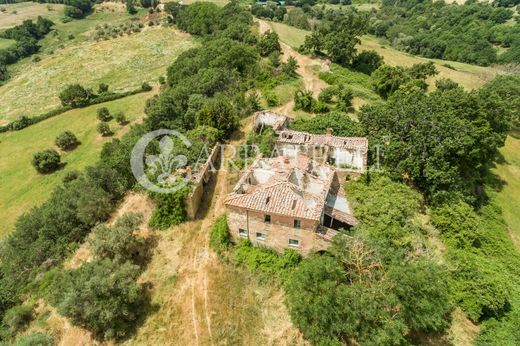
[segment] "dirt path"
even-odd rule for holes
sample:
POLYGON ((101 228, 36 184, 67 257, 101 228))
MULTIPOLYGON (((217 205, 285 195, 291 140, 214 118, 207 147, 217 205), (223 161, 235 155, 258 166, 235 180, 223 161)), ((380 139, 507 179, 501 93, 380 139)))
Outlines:
MULTIPOLYGON (((286 62, 289 57, 293 57, 297 62, 299 66, 297 72, 302 78, 305 89, 312 91, 314 96, 317 97, 322 89, 326 87, 327 83, 320 79, 318 75, 321 72, 330 70, 330 62, 325 60, 316 59, 300 54, 284 42, 280 42, 282 50, 282 61, 286 62)), ((270 30, 273 30, 268 21, 258 19, 259 27, 259 31, 263 33, 270 30)), ((287 109, 292 109, 292 101, 288 104, 284 105, 276 110, 281 112, 287 109)))

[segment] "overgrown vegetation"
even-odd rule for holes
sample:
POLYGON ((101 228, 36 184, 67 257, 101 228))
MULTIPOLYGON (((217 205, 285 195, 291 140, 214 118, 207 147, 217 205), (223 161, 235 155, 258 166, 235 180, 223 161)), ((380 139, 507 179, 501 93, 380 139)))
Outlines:
POLYGON ((7 48, 0 50, 0 83, 8 79, 8 73, 6 65, 12 64, 23 58, 31 55, 35 53, 39 50, 38 40, 42 39, 46 34, 50 32, 54 22, 39 16, 34 24, 32 20, 25 20, 22 24, 8 29, 0 33, 0 38, 15 40, 15 44, 7 48))

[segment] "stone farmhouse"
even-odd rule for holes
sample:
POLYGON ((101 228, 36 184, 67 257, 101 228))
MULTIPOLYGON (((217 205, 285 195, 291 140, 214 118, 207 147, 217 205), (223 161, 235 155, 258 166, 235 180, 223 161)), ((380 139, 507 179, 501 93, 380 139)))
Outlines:
POLYGON ((311 252, 325 250, 340 228, 348 229, 357 222, 342 186, 347 176, 356 177, 366 170, 368 142, 366 138, 351 138, 332 136, 331 131, 327 134, 319 135, 285 130, 290 118, 274 113, 262 112, 254 117, 255 127, 268 125, 273 127, 279 136, 276 145, 280 155, 272 158, 259 157, 243 171, 239 181, 226 199, 228 223, 233 240, 248 239, 255 245, 268 247, 280 252, 287 248, 293 248, 305 256, 311 252))

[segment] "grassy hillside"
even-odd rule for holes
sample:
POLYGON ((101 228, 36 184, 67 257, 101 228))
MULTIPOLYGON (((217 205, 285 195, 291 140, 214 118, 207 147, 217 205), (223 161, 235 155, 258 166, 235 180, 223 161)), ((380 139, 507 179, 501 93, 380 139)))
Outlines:
POLYGON ((30 19, 34 19, 40 16, 48 17, 50 19, 56 22, 63 16, 64 10, 64 5, 58 4, 41 4, 33 2, 21 2, 23 3, 9 4, 0 4, 0 30, 20 24, 25 20, 30 19), (2 7, 6 12, 1 11, 2 7))
MULTIPOLYGON (((58 184, 66 173, 75 170, 80 170, 98 160, 103 143, 110 140, 110 137, 103 138, 95 131, 98 121, 96 117, 96 109, 105 106, 112 112, 124 111, 130 121, 142 117, 145 100, 150 97, 153 93, 142 93, 107 103, 70 111, 17 132, 11 132, 0 134, 0 157, 4 158, 0 162, 0 207, 3 216, 0 228, 0 236, 11 230, 17 217, 22 213, 46 200, 54 187, 58 184), (81 143, 75 150, 62 154, 62 161, 66 163, 64 168, 52 174, 46 175, 41 175, 36 172, 31 164, 32 155, 38 151, 55 147, 54 141, 56 136, 66 130, 70 130, 77 136, 81 143)), ((129 126, 122 128, 112 119, 110 126, 116 137, 129 126)))
POLYGON ((501 190, 495 198, 502 209, 504 218, 507 224, 509 233, 516 246, 520 249, 520 131, 516 130, 507 139, 505 147, 501 151, 504 157, 504 162, 496 167, 495 172, 505 183, 501 190))
MULTIPOLYGON (((463 63, 433 59, 429 59, 418 57, 401 52, 393 48, 389 45, 374 37, 368 36, 362 37, 362 43, 358 46, 358 50, 374 50, 384 57, 386 63, 390 65, 409 66, 418 63, 433 61, 438 69, 439 73, 433 80, 441 78, 448 78, 453 80, 468 89, 472 89, 480 86, 492 79, 500 72, 497 68, 489 67, 481 67, 463 63)), ((294 48, 298 48, 304 41, 305 36, 310 32, 303 30, 281 23, 269 22, 273 30, 277 32, 281 40, 294 48)))
POLYGON ((15 41, 13 40, 0 38, 0 49, 4 49, 7 48, 12 45, 15 41))
POLYGON ((5 85, 0 87, 0 123, 12 120, 23 113, 35 115, 51 109, 59 105, 58 95, 66 84, 77 83, 94 88, 100 83, 107 83, 113 91, 119 91, 133 89, 145 81, 154 81, 165 73, 165 69, 175 58, 179 54, 194 45, 193 41, 189 36, 180 33, 170 28, 157 28, 145 29, 143 32, 99 42, 89 41, 79 45, 72 45, 56 52, 52 55, 43 55, 40 62, 25 61, 20 64, 16 73, 5 85))

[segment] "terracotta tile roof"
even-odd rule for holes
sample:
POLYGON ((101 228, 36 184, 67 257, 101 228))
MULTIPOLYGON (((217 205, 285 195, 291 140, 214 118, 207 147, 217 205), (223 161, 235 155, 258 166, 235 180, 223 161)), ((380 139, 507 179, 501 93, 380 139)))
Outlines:
POLYGON ((278 142, 283 143, 305 145, 325 145, 337 148, 352 149, 361 149, 365 154, 368 150, 368 139, 365 137, 342 137, 330 135, 319 135, 296 131, 287 130, 279 131, 278 142))
POLYGON ((248 194, 243 194, 233 193, 228 196, 225 203, 226 205, 260 211, 271 214, 280 214, 292 217, 319 220, 321 216, 321 212, 323 208, 323 204, 318 201, 311 198, 304 198, 304 192, 295 185, 289 182, 279 182, 268 186, 261 187, 248 194))

